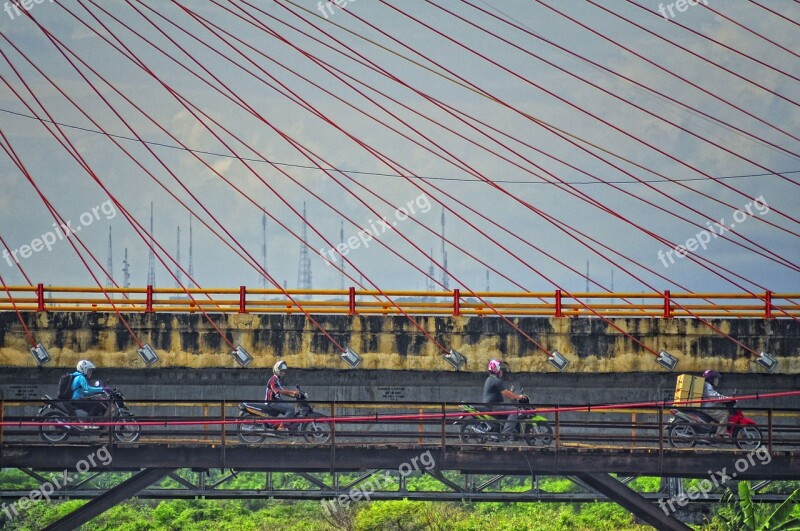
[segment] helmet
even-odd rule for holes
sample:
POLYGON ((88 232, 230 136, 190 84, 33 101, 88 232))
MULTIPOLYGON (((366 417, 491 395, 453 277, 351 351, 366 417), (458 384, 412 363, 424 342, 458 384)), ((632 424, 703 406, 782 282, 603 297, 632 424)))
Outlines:
POLYGON ((279 360, 281 361, 276 362, 273 367, 273 374, 279 376, 281 371, 285 371, 288 367, 284 360, 279 360))
POLYGON ((88 377, 91 373, 96 367, 91 361, 87 360, 82 360, 78 362, 76 367, 78 372, 82 373, 83 375, 88 377))
POLYGON ((703 378, 708 382, 715 386, 718 385, 719 379, 721 379, 721 374, 715 370, 710 369, 703 372, 703 378))
POLYGON ((503 362, 499 360, 493 359, 488 362, 487 369, 489 373, 496 375, 504 369, 503 362))

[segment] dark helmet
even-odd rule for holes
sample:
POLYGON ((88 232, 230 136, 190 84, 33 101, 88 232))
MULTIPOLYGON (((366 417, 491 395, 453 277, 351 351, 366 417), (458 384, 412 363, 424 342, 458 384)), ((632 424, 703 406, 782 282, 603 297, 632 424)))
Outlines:
POLYGON ((714 386, 717 386, 721 378, 721 374, 717 371, 712 369, 704 371, 703 378, 714 386))

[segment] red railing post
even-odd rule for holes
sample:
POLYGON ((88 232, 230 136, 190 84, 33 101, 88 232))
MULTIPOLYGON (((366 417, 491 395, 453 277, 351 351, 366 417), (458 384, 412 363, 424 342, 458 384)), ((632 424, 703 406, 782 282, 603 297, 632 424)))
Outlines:
POLYGON ((453 290, 453 316, 460 316, 460 290, 457 288, 453 290))
POLYGON ((153 285, 147 285, 146 298, 146 313, 153 313, 153 285))
POLYGON ((41 312, 45 311, 44 298, 44 288, 42 283, 37 284, 37 312, 41 312))
POLYGON ((349 296, 348 315, 356 315, 356 306, 355 287, 349 287, 349 296))
POLYGON ((563 317, 562 308, 562 292, 559 288, 555 292, 555 317, 560 318, 558 317, 563 317))
POLYGON ((664 290, 664 303, 663 318, 672 318, 671 303, 670 294, 670 290, 664 290))
POLYGON ((772 318, 772 292, 769 290, 765 292, 765 318, 768 319, 772 318))
POLYGON ((242 314, 247 313, 246 308, 246 286, 240 286, 239 295, 239 313, 242 314))

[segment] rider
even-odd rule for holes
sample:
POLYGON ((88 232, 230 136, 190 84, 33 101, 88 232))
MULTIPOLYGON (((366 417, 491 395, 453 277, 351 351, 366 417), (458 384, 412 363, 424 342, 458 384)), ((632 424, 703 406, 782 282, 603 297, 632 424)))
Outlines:
MULTIPOLYGON (((489 361, 487 368, 489 373, 484 385, 483 398, 483 403, 498 404, 502 404, 505 398, 512 400, 522 400, 526 398, 525 395, 515 394, 507 388, 503 380, 503 375, 505 362, 494 359, 489 361)), ((513 435, 516 430, 516 426, 519 415, 515 413, 508 415, 502 430, 502 435, 513 435)), ((513 410, 516 408, 505 406, 494 406, 493 410, 513 410)))
MULTIPOLYGON (((280 360, 273 365, 273 374, 267 385, 265 400, 270 402, 270 407, 282 413, 283 418, 292 418, 296 415, 294 405, 283 401, 283 396, 299 397, 300 392, 296 390, 291 390, 283 388, 283 379, 286 373, 287 365, 284 360, 280 360)), ((283 424, 278 426, 279 431, 284 429, 283 424)))
MULTIPOLYGON (((721 374, 715 370, 710 369, 703 372, 703 376, 705 380, 702 397, 704 399, 712 399, 731 398, 721 394, 717 390, 721 380, 721 374)), ((709 409, 721 407, 721 403, 717 402, 703 402, 701 408, 710 408, 703 412, 715 420, 718 424, 716 434, 718 436, 726 435, 728 412, 722 409, 709 409)))
POLYGON ((90 360, 80 360, 76 367, 77 370, 72 374, 73 378, 71 383, 72 395, 73 405, 77 409, 85 410, 89 416, 101 416, 105 410, 105 405, 97 400, 83 400, 102 393, 106 390, 102 387, 97 387, 89 385, 88 381, 96 367, 90 360))

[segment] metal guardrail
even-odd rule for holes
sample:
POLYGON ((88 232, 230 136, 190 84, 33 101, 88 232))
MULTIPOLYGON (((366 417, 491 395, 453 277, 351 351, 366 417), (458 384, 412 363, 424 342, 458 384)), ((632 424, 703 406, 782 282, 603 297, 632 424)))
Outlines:
POLYGON ((0 298, 0 311, 44 312, 48 311, 81 312, 193 313, 203 311, 210 313, 316 314, 373 315, 463 315, 491 316, 496 314, 521 316, 590 317, 596 314, 608 317, 673 318, 678 317, 767 318, 800 318, 800 293, 673 293, 669 291, 644 293, 626 292, 605 293, 552 291, 548 292, 472 292, 460 290, 434 292, 394 290, 358 290, 352 287, 346 290, 286 290, 246 288, 193 288, 189 289, 144 287, 130 288, 114 288, 47 286, 39 284, 35 286, 8 286, 0 298))
MULTIPOLYGON (((305 439, 302 433, 266 437, 257 443, 247 443, 238 438, 238 429, 243 424, 253 425, 254 418, 239 418, 239 401, 142 400, 126 402, 140 426, 140 437, 133 443, 120 442, 112 436, 114 421, 100 420, 100 430, 71 432, 70 443, 89 437, 105 439, 112 445, 145 444, 180 444, 218 447, 247 445, 260 446, 271 444, 301 444, 343 447, 355 444, 376 443, 440 447, 444 450, 448 446, 495 446, 508 443, 463 441, 460 433, 464 412, 458 404, 422 402, 363 402, 311 401, 315 410, 325 416, 314 420, 326 426, 331 436, 320 444, 305 439)), ((536 412, 546 417, 552 436, 547 444, 535 446, 540 449, 587 448, 614 450, 646 449, 660 453, 667 451, 740 451, 731 440, 717 442, 714 446, 699 444, 693 448, 671 448, 667 431, 671 406, 574 411, 575 406, 537 406, 536 412)), ((800 450, 800 409, 746 408, 747 416, 755 419, 763 436, 762 443, 767 450, 800 450)), ((0 444, 38 443, 51 444, 40 437, 40 425, 48 421, 34 418, 43 401, 0 401, 0 444)), ((266 416, 255 421, 275 424, 282 420, 266 416)), ((524 438, 509 444, 528 448, 524 438)), ((299 423, 310 419, 294 419, 299 423)))

